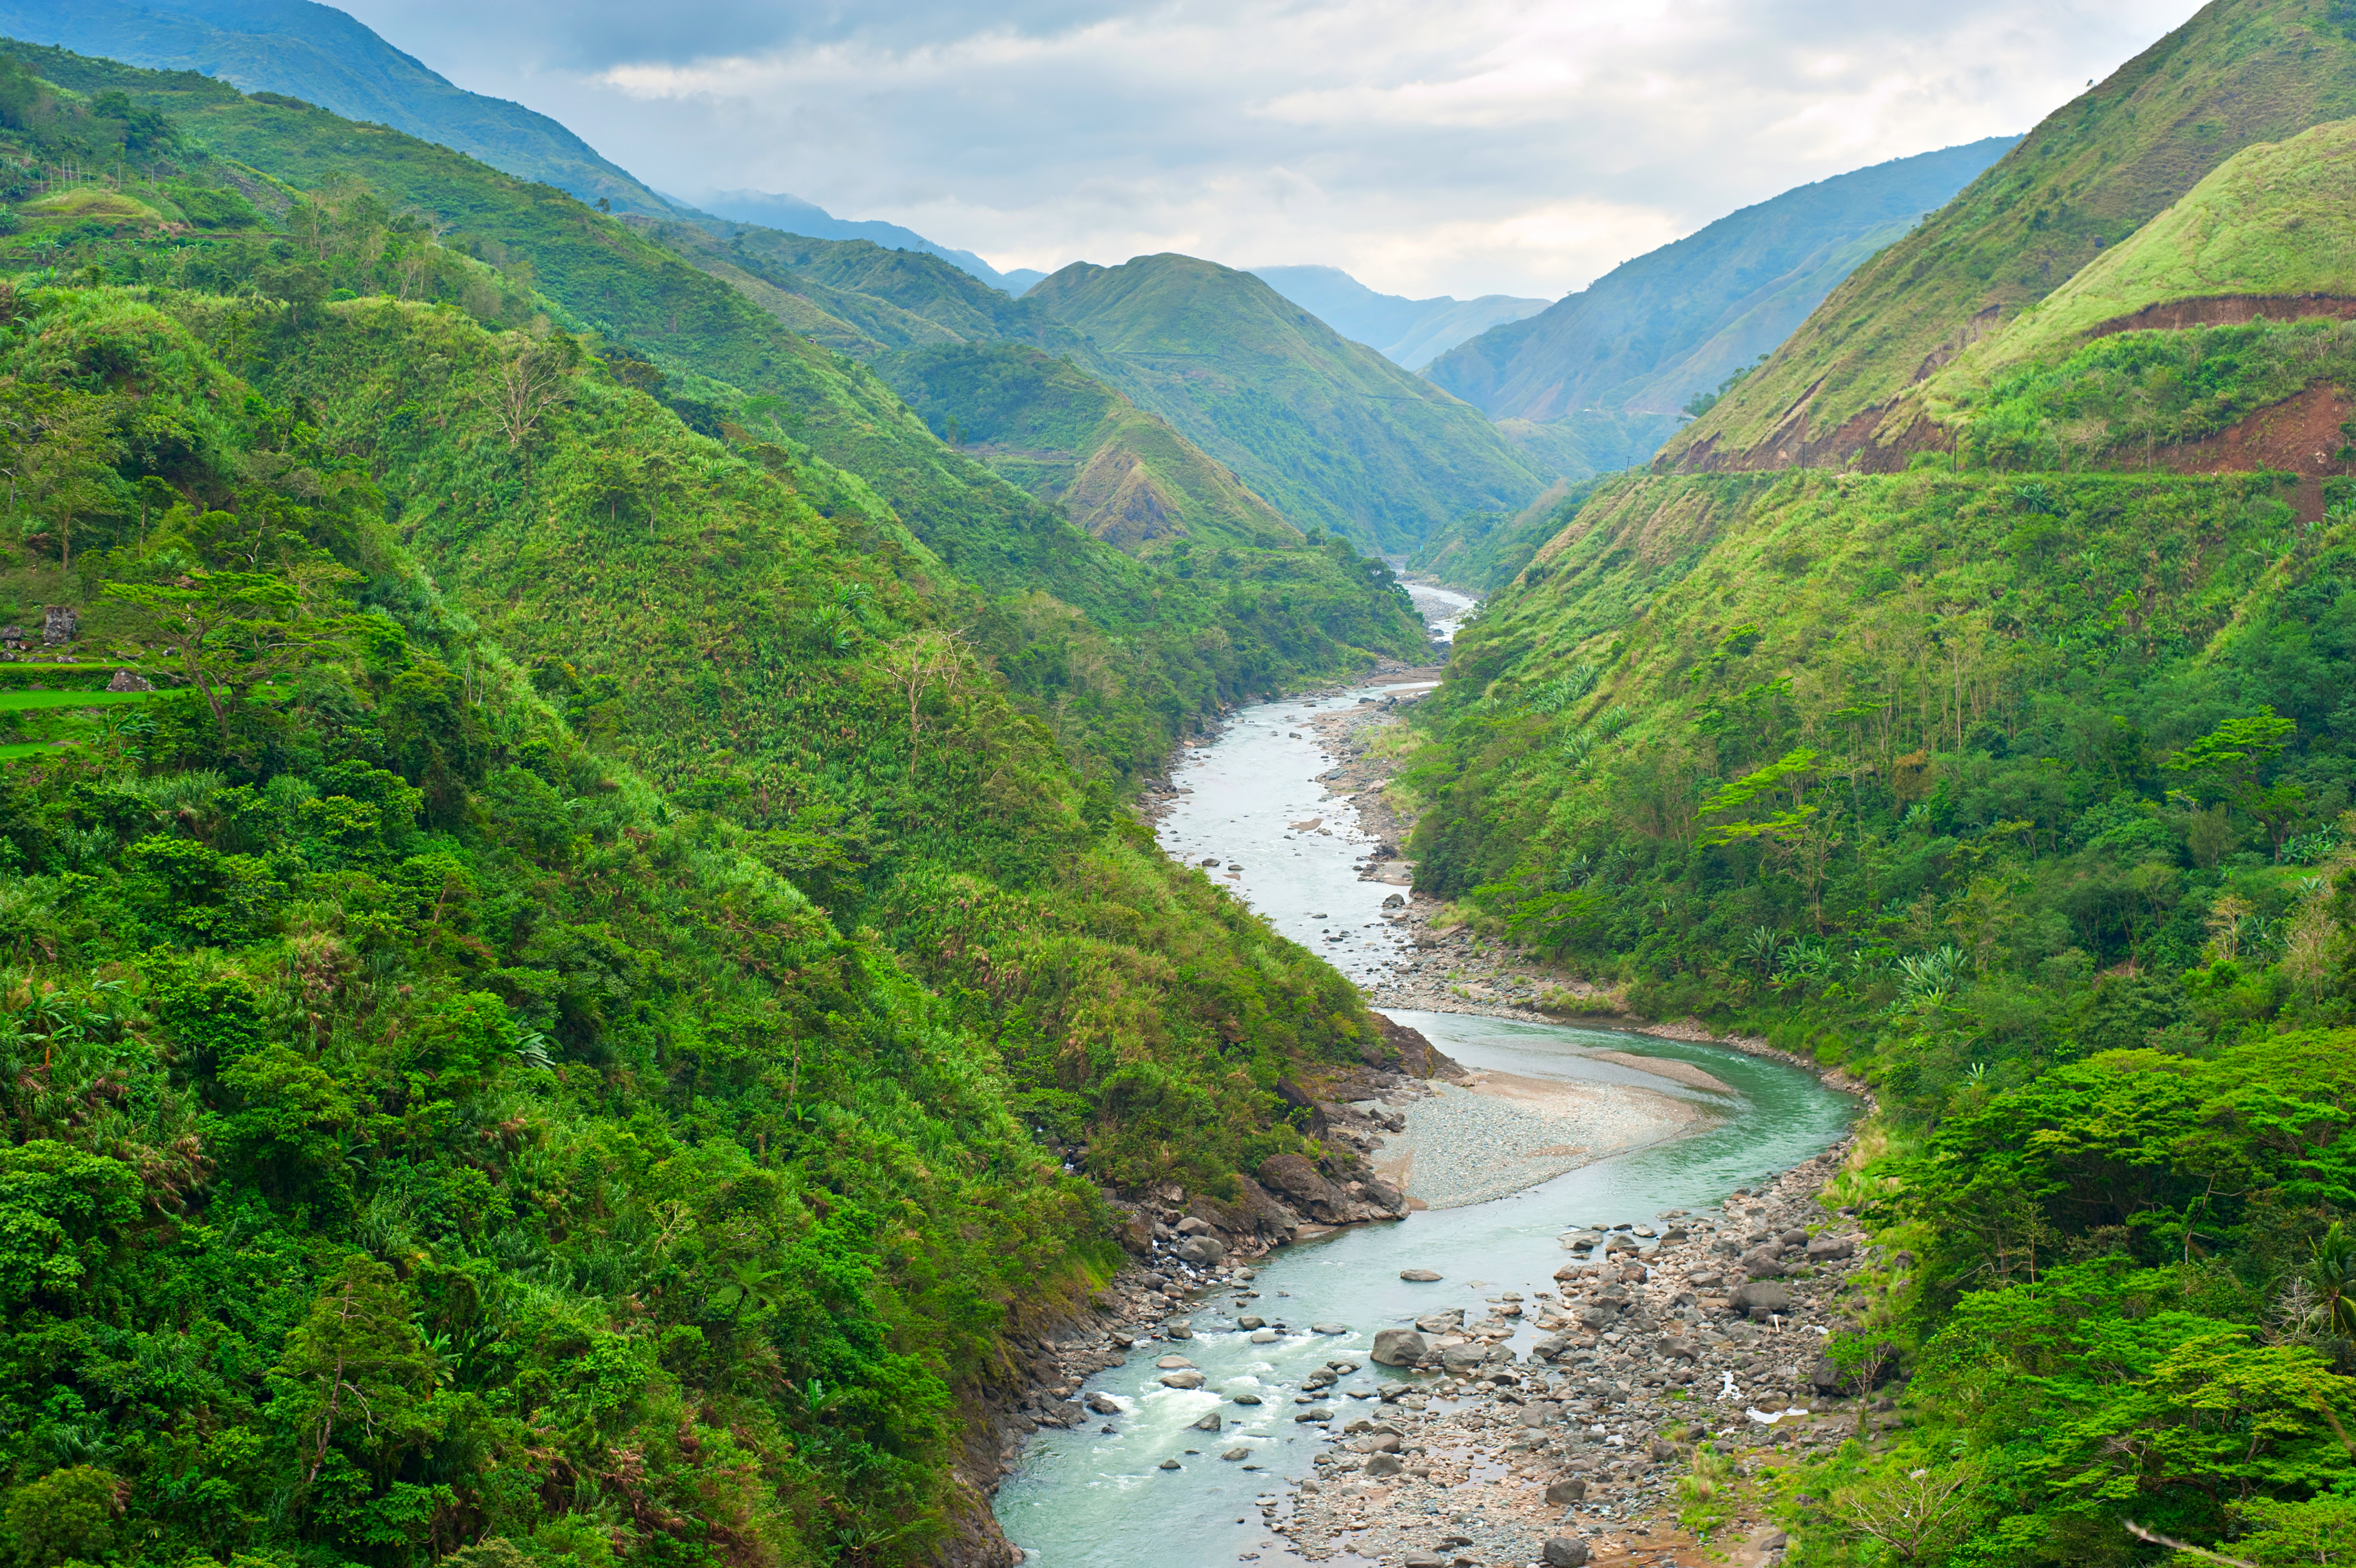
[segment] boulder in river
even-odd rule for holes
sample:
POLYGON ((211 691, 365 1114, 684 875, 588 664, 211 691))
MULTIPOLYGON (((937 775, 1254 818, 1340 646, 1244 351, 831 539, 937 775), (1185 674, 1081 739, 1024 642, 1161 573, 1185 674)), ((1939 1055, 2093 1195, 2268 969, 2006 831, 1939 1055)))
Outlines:
POLYGON ((1443 1279, 1440 1274, 1431 1270, 1420 1268, 1410 1268, 1400 1272, 1399 1278, 1403 1281, 1413 1283, 1435 1283, 1443 1279))
POLYGON ((1411 1366, 1420 1362, 1429 1354, 1430 1347, 1423 1335, 1414 1329, 1387 1328, 1376 1334, 1371 1358, 1377 1364, 1394 1366, 1411 1366))
POLYGON ((1251 1457, 1251 1452, 1248 1447, 1237 1446, 1226 1451, 1221 1456, 1224 1461, 1239 1461, 1251 1457))
POLYGON ((1162 1386, 1179 1390, 1189 1391, 1201 1388, 1205 1380, 1202 1373, 1196 1370, 1184 1369, 1170 1371, 1162 1375, 1158 1380, 1162 1386))
POLYGON ((1205 1414, 1192 1424, 1192 1429, 1209 1432, 1219 1432, 1222 1428, 1222 1420, 1217 1412, 1214 1412, 1205 1414))
POLYGON ((1298 1413, 1295 1418, 1297 1423, 1330 1423, 1333 1418, 1333 1412, 1330 1408, 1320 1406, 1313 1406, 1298 1413))
POLYGON ((1233 1402, 1239 1405, 1255 1406, 1263 1403, 1262 1396, 1257 1392, 1247 1390, 1234 1392, 1228 1396, 1233 1402))
POLYGON ((1168 1354, 1157 1359, 1155 1365, 1159 1369, 1164 1370, 1192 1369, 1196 1365, 1186 1358, 1174 1354, 1168 1354))
POLYGON ((1086 1397, 1085 1403, 1089 1412, 1101 1415, 1120 1414, 1122 1407, 1114 1398, 1101 1391, 1092 1391, 1086 1397))
POLYGON ((1214 1235, 1190 1236, 1178 1246, 1175 1255, 1183 1262, 1201 1266, 1215 1267, 1225 1260, 1226 1246, 1214 1235))
POLYGON ((1280 1337, 1274 1329, 1263 1327, 1252 1332, 1248 1337, 1248 1342, 1257 1345, 1274 1344, 1280 1337))
POLYGON ((1177 1470, 1182 1468, 1180 1462, 1174 1457, 1162 1460, 1157 1468, 1164 1470, 1177 1470))
POLYGON ((1312 1332, 1325 1336, 1342 1336, 1349 1333, 1348 1326, 1327 1322, 1312 1324, 1312 1332))
POLYGON ((1162 1331, 1166 1337, 1182 1340, 1193 1337, 1193 1328, 1191 1320, 1181 1319, 1164 1324, 1162 1331))

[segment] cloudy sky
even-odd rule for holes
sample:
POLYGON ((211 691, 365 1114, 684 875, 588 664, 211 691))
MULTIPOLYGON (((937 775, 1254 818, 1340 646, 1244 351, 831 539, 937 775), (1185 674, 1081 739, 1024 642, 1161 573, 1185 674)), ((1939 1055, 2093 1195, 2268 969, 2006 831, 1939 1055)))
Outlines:
POLYGON ((518 100, 565 122, 614 160, 675 196, 745 188, 794 194, 847 218, 886 218, 1009 269, 1177 250, 1238 265, 1328 263, 1387 293, 1555 296, 1734 209, 1852 167, 2028 127, 2190 16, 2195 0, 1013 0, 985 5, 935 0, 335 0, 399 46, 467 89, 518 100))

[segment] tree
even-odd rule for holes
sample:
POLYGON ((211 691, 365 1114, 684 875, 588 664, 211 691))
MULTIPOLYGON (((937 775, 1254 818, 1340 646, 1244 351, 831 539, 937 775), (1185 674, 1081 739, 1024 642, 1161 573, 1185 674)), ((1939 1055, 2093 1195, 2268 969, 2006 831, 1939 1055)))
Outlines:
POLYGON ((2163 767, 2195 777, 2195 790, 2223 800, 2259 822, 2266 829, 2277 857, 2305 795, 2300 788, 2286 783, 2265 784, 2260 775, 2265 767, 2283 751, 2297 733, 2294 721, 2277 716, 2269 704, 2250 716, 2228 720, 2209 735, 2166 757, 2163 767))
POLYGON ((46 511, 59 539, 63 564, 71 565, 71 530, 76 518, 103 507, 110 498, 108 484, 122 450, 112 400, 103 396, 52 387, 11 385, 0 391, 0 440, 5 440, 12 507, 21 490, 27 507, 37 514, 46 511))
POLYGON ((339 567, 311 567, 294 579, 267 572, 217 572, 182 579, 177 584, 106 584, 102 595, 139 611, 148 641, 169 644, 162 653, 143 658, 142 663, 174 674, 204 695, 224 739, 228 733, 229 696, 234 700, 334 644, 343 626, 341 617, 323 612, 341 606, 332 596, 333 587, 355 575, 339 567))
POLYGON ((430 1406, 438 1371, 438 1361, 412 1320, 412 1309, 391 1269, 363 1254, 352 1254, 330 1280, 303 1325, 290 1335, 272 1380, 276 1386, 273 1412, 285 1414, 300 1437, 305 1483, 316 1481, 336 1446, 337 1434, 364 1458, 380 1466, 431 1429, 430 1406))
POLYGON ((510 334, 497 367, 493 409, 512 450, 520 448, 550 409, 569 398, 572 380, 579 371, 583 357, 578 342, 566 333, 552 332, 537 338, 522 333, 510 334))

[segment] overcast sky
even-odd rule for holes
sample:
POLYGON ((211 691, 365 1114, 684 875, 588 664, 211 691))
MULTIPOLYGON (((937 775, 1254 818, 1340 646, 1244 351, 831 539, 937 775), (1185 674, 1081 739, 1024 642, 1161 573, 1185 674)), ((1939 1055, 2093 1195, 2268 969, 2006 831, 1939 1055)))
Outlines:
POLYGON ((678 197, 738 187, 794 194, 847 218, 892 220, 1008 269, 1178 250, 1235 265, 1327 263, 1387 293, 1555 296, 1737 208, 1851 167, 2028 127, 2193 14, 2194 0, 1314 0, 1149 4, 1120 0, 856 0, 800 5, 727 0, 335 0, 405 50, 467 89, 517 100, 563 121, 621 166, 678 197))

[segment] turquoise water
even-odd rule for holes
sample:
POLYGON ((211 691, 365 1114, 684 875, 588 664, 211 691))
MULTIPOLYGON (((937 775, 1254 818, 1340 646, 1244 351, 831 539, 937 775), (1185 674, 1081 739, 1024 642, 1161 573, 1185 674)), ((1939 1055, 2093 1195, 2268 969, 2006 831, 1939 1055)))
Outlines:
MULTIPOLYGON (((1141 1341, 1126 1364, 1088 1380, 1126 1407, 1078 1432, 1042 1429, 1000 1491, 995 1511, 1009 1538, 1044 1568, 1200 1568, 1212 1563, 1290 1561, 1284 1543, 1260 1525, 1258 1500, 1281 1492, 1284 1478, 1308 1475, 1321 1441, 1292 1420, 1300 1380, 1332 1359, 1361 1363, 1328 1392, 1337 1424, 1368 1407, 1348 1395, 1407 1375, 1366 1361, 1374 1332, 1446 1306, 1479 1307, 1486 1297, 1557 1289, 1553 1273, 1569 1259, 1557 1237, 1582 1226, 1647 1221, 1665 1208, 1709 1209, 1731 1190, 1808 1158, 1844 1134, 1857 1104, 1799 1070, 1723 1048, 1596 1029, 1527 1024, 1473 1015, 1391 1011, 1464 1066, 1571 1081, 1636 1083, 1708 1109, 1715 1121, 1680 1139, 1600 1162, 1503 1199, 1359 1228, 1274 1252, 1260 1265, 1248 1303, 1227 1292, 1204 1296, 1192 1310, 1195 1337, 1184 1342, 1141 1341), (1730 1087, 1730 1095, 1694 1090, 1590 1056, 1601 1049, 1694 1062, 1730 1087), (1174 1349, 1206 1374, 1202 1391, 1162 1389, 1154 1357, 1174 1349), (1288 1326, 1278 1343, 1254 1346, 1233 1321, 1242 1312, 1288 1326), (1397 1276, 1410 1267, 1441 1273, 1440 1283, 1408 1284, 1397 1276), (1245 1389, 1263 1392, 1266 1403, 1237 1406, 1226 1396, 1245 1389), (1215 1411, 1221 1432, 1196 1432, 1191 1423, 1215 1411), (1345 1325, 1340 1337, 1311 1333, 1311 1324, 1345 1325), (1218 1457, 1237 1445, 1254 1451, 1245 1463, 1218 1457)), ((1240 890, 1257 902, 1253 865, 1263 866, 1285 927, 1305 924, 1307 903, 1333 915, 1389 890, 1355 881, 1348 842, 1282 833, 1319 795, 1310 781, 1325 765, 1311 745, 1287 740, 1283 720, 1311 705, 1290 702, 1249 714, 1178 777, 1195 790, 1162 827, 1174 854, 1215 836, 1245 867, 1240 890)), ((1351 941, 1348 968, 1362 975, 1384 958, 1377 940, 1351 941)), ((1527 1327, 1511 1343, 1521 1353, 1538 1335, 1527 1327)))

